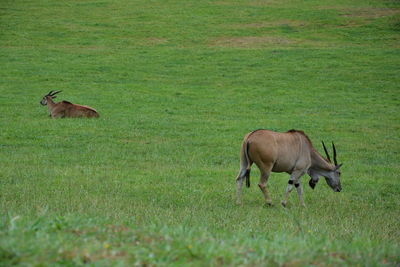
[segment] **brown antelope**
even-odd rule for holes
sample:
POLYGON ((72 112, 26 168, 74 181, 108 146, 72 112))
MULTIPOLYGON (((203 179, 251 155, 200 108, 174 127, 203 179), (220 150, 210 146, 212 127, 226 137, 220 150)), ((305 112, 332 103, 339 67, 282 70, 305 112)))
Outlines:
POLYGON ((88 106, 73 104, 67 101, 63 101, 56 103, 52 100, 58 96, 54 96, 62 91, 50 91, 47 95, 46 94, 40 102, 41 105, 47 105, 51 118, 55 118, 74 117, 72 118, 81 117, 89 117, 87 118, 96 117, 100 117, 96 110, 88 106))
POLYGON ((336 149, 332 141, 334 156, 333 155, 334 164, 331 162, 330 157, 324 143, 322 142, 327 158, 322 157, 319 153, 313 146, 310 139, 303 131, 293 130, 283 133, 260 129, 249 133, 245 136, 242 144, 240 156, 240 170, 236 179, 237 189, 237 203, 241 204, 241 192, 244 178, 246 178, 246 186, 250 188, 250 170, 253 163, 257 165, 261 173, 260 180, 258 185, 261 190, 268 205, 272 205, 272 201, 269 195, 266 185, 271 172, 287 172, 290 176, 284 199, 281 204, 286 207, 289 194, 292 190, 294 185, 297 190, 301 205, 305 206, 302 194, 302 188, 300 182, 300 178, 307 173, 311 178, 309 182, 310 187, 313 189, 321 176, 325 177, 327 184, 336 192, 341 192, 340 173, 340 168, 342 164, 337 165, 336 154, 336 149))

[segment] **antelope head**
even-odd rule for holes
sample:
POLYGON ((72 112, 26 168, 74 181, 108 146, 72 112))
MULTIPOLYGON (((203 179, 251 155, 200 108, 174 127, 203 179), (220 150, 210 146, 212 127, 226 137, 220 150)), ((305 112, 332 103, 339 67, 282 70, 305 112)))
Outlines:
POLYGON ((57 94, 61 92, 62 91, 52 91, 54 90, 50 91, 47 95, 44 96, 40 102, 40 104, 44 106, 47 105, 48 99, 53 99, 57 97, 58 96, 54 96, 57 94))
POLYGON ((333 157, 334 163, 331 162, 331 159, 327 149, 323 141, 322 143, 326 156, 326 162, 329 163, 330 168, 328 169, 324 168, 323 170, 321 169, 310 169, 309 168, 308 173, 311 178, 309 181, 309 184, 312 189, 314 189, 319 180, 320 176, 324 176, 327 183, 330 186, 334 192, 339 192, 341 191, 340 174, 341 176, 340 168, 343 164, 338 164, 337 161, 336 157, 337 155, 335 146, 333 142, 332 141, 333 153, 334 153, 333 157))
POLYGON ((327 149, 323 141, 322 143, 323 147, 327 157, 328 162, 333 165, 334 163, 334 168, 330 171, 325 172, 323 176, 324 176, 327 183, 335 192, 340 192, 341 190, 340 175, 341 175, 340 168, 342 165, 337 163, 337 154, 335 146, 333 142, 332 141, 333 155, 333 164, 332 163, 327 149))

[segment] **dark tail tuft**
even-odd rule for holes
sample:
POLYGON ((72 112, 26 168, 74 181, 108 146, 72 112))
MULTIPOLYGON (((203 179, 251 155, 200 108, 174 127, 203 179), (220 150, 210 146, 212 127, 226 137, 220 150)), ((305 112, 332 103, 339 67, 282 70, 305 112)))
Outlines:
POLYGON ((245 176, 246 178, 246 187, 250 187, 250 170, 251 172, 250 165, 250 158, 248 153, 250 145, 250 142, 247 142, 245 152, 245 156, 248 163, 248 167, 247 167, 245 176))
POLYGON ((246 178, 246 187, 250 187, 250 173, 251 169, 247 169, 246 172, 245 176, 246 178))

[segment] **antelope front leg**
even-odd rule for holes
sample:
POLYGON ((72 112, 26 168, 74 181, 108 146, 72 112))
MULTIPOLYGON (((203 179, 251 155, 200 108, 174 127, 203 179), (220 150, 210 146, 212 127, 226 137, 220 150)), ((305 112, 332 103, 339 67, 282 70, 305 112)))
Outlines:
POLYGON ((288 185, 285 193, 285 197, 281 204, 285 207, 287 206, 287 202, 288 200, 289 194, 293 189, 293 187, 294 183, 298 189, 300 187, 296 185, 299 184, 299 178, 305 173, 302 171, 292 172, 289 182, 288 180, 288 185))
POLYGON ((288 198, 289 194, 292 190, 293 189, 293 185, 294 181, 290 179, 288 182, 288 185, 285 193, 285 197, 283 201, 282 199, 281 205, 282 203, 283 207, 286 207, 287 205, 288 198))
POLYGON ((295 185, 299 198, 301 206, 305 207, 305 205, 304 200, 302 195, 303 191, 300 181, 297 183, 295 183, 295 185))

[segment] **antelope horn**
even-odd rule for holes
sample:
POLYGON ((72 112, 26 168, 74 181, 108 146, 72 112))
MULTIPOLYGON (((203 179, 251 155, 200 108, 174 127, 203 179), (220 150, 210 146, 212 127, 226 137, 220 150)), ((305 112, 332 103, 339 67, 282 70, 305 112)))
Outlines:
POLYGON ((47 95, 49 96, 50 95, 54 92, 53 91, 52 89, 47 95))
POLYGON ((336 149, 334 144, 332 141, 333 153, 333 158, 335 166, 339 165, 337 163, 336 155, 337 157, 336 149))
POLYGON ((329 154, 325 145, 323 141, 322 140, 322 144, 328 160, 330 163, 331 161, 329 154))
POLYGON ((63 91, 60 90, 58 91, 52 92, 51 96, 53 96, 63 91))

